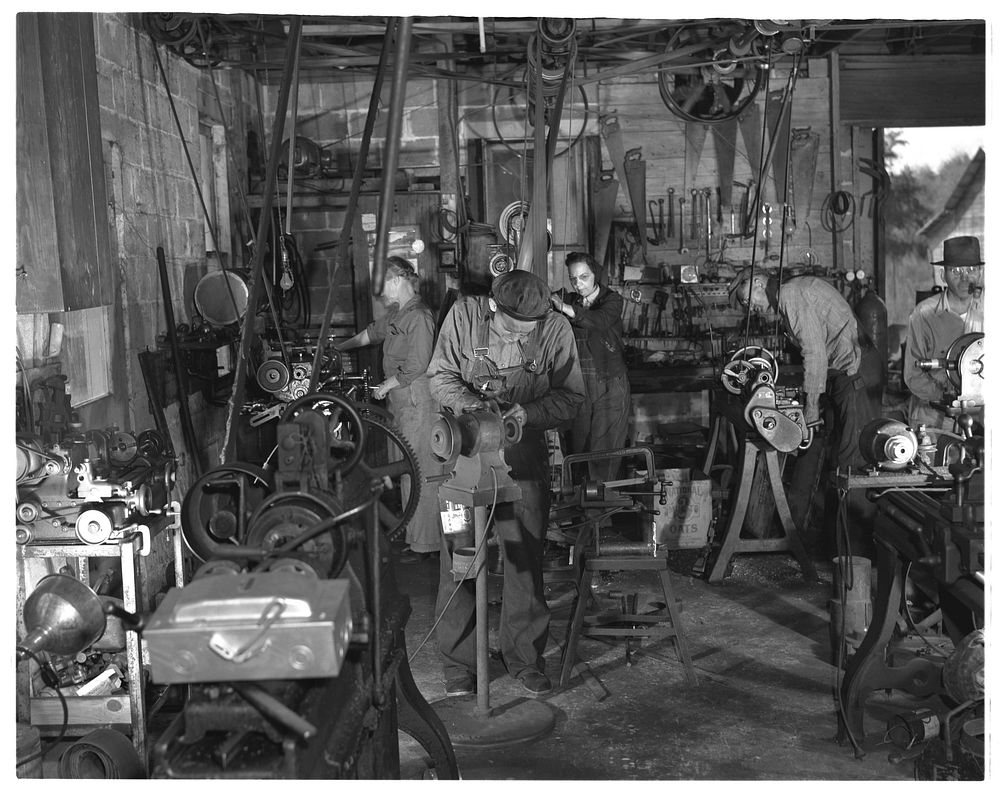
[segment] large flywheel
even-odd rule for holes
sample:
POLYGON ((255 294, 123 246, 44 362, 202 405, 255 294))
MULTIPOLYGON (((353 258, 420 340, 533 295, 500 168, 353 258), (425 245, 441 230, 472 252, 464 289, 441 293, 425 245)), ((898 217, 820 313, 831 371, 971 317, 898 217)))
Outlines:
POLYGON ((416 511, 421 491, 422 476, 416 453, 399 428, 393 422, 372 413, 361 415, 365 440, 363 453, 357 464, 347 477, 348 484, 356 489, 370 489, 372 481, 380 481, 384 487, 379 498, 379 520, 384 534, 388 540, 394 539, 403 532, 416 511))
POLYGON ((709 124, 736 118, 756 96, 762 84, 763 68, 760 56, 753 51, 752 44, 748 45, 746 54, 736 43, 745 31, 738 21, 707 20, 679 28, 667 42, 665 53, 679 56, 661 67, 657 75, 662 100, 673 113, 686 121, 709 124))

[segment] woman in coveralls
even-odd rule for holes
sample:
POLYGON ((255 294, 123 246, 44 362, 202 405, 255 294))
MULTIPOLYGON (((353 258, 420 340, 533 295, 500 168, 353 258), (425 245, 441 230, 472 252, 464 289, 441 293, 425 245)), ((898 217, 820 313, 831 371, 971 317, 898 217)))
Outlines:
MULTIPOLYGON (((391 256, 387 260, 382 298, 388 308, 385 314, 356 335, 337 347, 340 352, 377 343, 382 343, 384 380, 372 388, 373 398, 380 400, 387 397, 390 410, 399 429, 414 451, 424 482, 420 487, 420 495, 416 511, 406 528, 407 549, 399 556, 402 562, 417 561, 438 552, 441 534, 436 482, 427 483, 426 478, 441 472, 441 465, 431 453, 429 428, 436 419, 440 407, 430 392, 427 370, 434 344, 434 316, 419 294, 419 277, 410 263, 401 257, 391 256)), ((413 486, 405 477, 401 487, 404 505, 413 486)))
MULTIPOLYGON (((551 298, 553 308, 568 318, 574 330, 588 399, 573 421, 568 434, 568 451, 573 454, 624 448, 626 439, 631 396, 624 353, 622 313, 624 302, 620 294, 602 283, 602 270, 590 255, 582 252, 570 252, 565 261, 570 283, 575 291, 567 295, 553 294, 551 298)), ((605 461, 592 462, 589 467, 591 476, 601 482, 613 481, 620 466, 620 458, 605 461)))
MULTIPOLYGON (((504 449, 504 459, 523 497, 517 502, 496 504, 494 530, 503 560, 503 589, 499 631, 501 652, 508 672, 532 695, 552 689, 544 670, 543 654, 548 638, 549 612, 544 596, 542 574, 543 543, 550 501, 548 454, 544 432, 574 417, 584 400, 584 386, 572 331, 567 319, 550 311, 548 284, 528 271, 515 270, 494 279, 491 296, 471 296, 458 299, 443 322, 428 372, 433 396, 454 413, 487 410, 494 400, 506 418, 513 418, 523 426, 521 441, 504 449)), ((437 632, 448 696, 472 694, 476 689, 475 607, 474 580, 455 585, 451 571, 451 552, 442 534, 440 572, 436 611, 439 622, 437 632)))

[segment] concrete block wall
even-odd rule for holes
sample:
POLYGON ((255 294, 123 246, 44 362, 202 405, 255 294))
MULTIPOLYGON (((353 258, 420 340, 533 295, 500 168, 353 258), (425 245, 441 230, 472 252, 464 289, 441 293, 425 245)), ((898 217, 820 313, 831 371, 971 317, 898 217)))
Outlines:
MULTIPOLYGON (((224 114, 237 160, 245 162, 245 113, 242 103, 244 74, 236 71, 217 72, 214 76, 225 109, 220 113, 207 71, 197 68, 160 46, 159 53, 179 123, 179 130, 149 36, 137 25, 137 14, 94 14, 101 129, 106 174, 109 182, 109 217, 119 276, 119 295, 107 297, 117 302, 124 349, 115 354, 113 366, 125 368, 129 394, 112 396, 121 403, 125 428, 138 431, 154 426, 138 361, 138 352, 157 347, 157 336, 166 332, 166 319, 156 253, 158 247, 164 248, 175 322, 190 324, 194 316, 192 293, 199 278, 220 264, 206 261, 204 215, 185 152, 184 141, 196 169, 200 161, 199 121, 219 121, 224 114)), ((207 465, 217 465, 224 428, 224 411, 206 404, 199 393, 189 397, 197 437, 203 440, 207 465)), ((184 449, 175 402, 166 410, 175 447, 184 449)), ((190 465, 181 465, 177 475, 182 494, 193 478, 190 465)), ((229 169, 232 189, 244 169, 229 169)), ((230 206, 239 207, 235 196, 230 206)))

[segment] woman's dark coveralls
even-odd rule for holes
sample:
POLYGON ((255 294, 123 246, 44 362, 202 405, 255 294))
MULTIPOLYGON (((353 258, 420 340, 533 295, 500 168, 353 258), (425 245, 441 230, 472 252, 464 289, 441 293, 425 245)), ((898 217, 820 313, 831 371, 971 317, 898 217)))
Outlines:
MULTIPOLYGON (((579 293, 570 293, 563 298, 573 309, 576 316, 569 318, 575 334, 587 399, 572 423, 568 436, 568 450, 571 454, 624 448, 627 435, 631 396, 624 353, 622 316, 624 301, 620 294, 601 284, 597 297, 588 307, 579 293)), ((590 465, 591 475, 603 483, 614 479, 621 461, 610 461, 590 465)))

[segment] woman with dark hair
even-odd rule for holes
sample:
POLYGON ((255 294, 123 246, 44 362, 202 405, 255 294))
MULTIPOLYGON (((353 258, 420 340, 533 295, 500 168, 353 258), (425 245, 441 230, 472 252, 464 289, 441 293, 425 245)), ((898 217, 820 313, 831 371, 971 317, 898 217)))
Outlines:
MULTIPOLYGON (((419 294, 419 277, 411 263, 399 256, 390 256, 387 261, 382 299, 387 307, 385 314, 354 336, 336 347, 341 352, 377 343, 382 343, 384 380, 371 389, 375 399, 387 398, 390 410, 399 428, 415 452, 423 479, 440 473, 440 465, 430 451, 430 430, 439 410, 439 403, 431 396, 426 371, 433 351, 435 334, 434 316, 419 294)), ((440 545, 440 517, 436 484, 425 482, 421 487, 417 509, 406 529, 408 548, 400 557, 400 561, 409 562, 437 555, 440 545)), ((405 477, 402 486, 404 504, 408 499, 412 485, 405 477)))
MULTIPOLYGON (((624 302, 622 296, 602 283, 603 270, 588 253, 570 252, 565 261, 570 283, 575 291, 565 295, 553 293, 551 300, 554 309, 568 318, 575 334, 587 398, 568 433, 569 453, 594 452, 625 447, 631 398, 624 353, 622 313, 624 302)), ((602 482, 614 479, 621 461, 612 460, 604 464, 590 466, 591 474, 602 482)))

